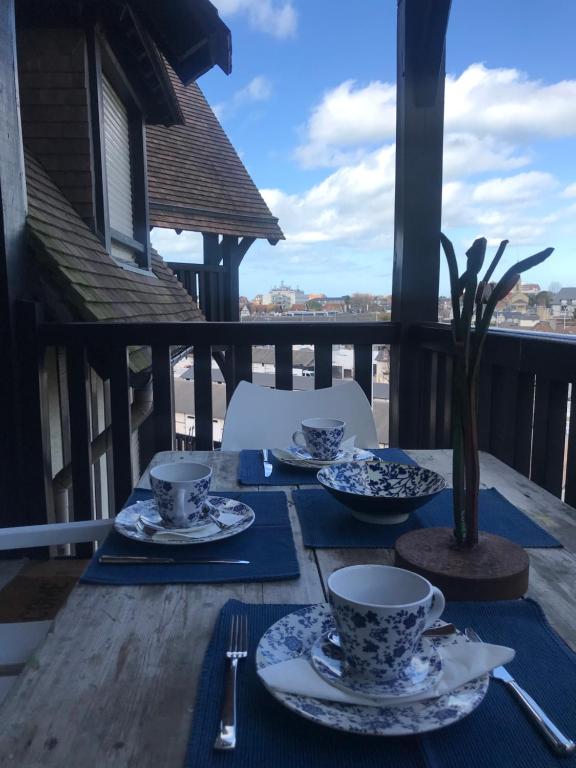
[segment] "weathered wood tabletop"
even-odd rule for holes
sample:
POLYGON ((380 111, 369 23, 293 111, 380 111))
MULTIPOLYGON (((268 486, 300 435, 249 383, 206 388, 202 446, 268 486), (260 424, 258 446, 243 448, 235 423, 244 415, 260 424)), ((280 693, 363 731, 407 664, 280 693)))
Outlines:
MULTIPOLYGON (((343 565, 366 562, 391 562, 391 551, 373 549, 306 549, 302 546, 298 518, 290 499, 290 488, 268 486, 259 490, 284 490, 288 493, 291 520, 302 576, 292 581, 241 584, 142 586, 77 586, 59 616, 45 643, 28 665, 4 702, 1 709, 0 765, 33 768, 40 766, 97 768, 126 766, 174 768, 182 767, 188 737, 199 671, 218 611, 230 597, 249 602, 313 603, 325 600, 324 584, 331 571, 343 565)), ((565 549, 531 549, 530 595, 539 601, 555 629, 576 649, 576 511, 489 455, 481 455, 482 485, 495 488, 559 539, 565 549)), ((193 457, 214 467, 212 490, 237 490, 238 453, 159 453, 153 463, 193 457)), ((451 451, 408 451, 419 463, 450 477, 451 451)), ((148 487, 145 473, 138 487, 148 487)))

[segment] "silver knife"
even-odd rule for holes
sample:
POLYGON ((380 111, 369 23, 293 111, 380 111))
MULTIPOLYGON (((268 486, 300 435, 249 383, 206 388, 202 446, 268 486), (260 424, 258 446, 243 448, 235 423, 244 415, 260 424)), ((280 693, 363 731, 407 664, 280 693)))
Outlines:
POLYGON ((269 460, 269 456, 268 449, 262 449, 263 466, 264 470, 264 475, 266 478, 270 476, 273 470, 273 466, 269 460))
POLYGON ((147 565, 164 564, 169 565, 192 564, 250 564, 250 561, 237 559, 204 559, 200 558, 192 559, 179 559, 167 557, 137 556, 101 555, 98 559, 99 563, 104 565, 108 564, 113 565, 147 565))
MULTIPOLYGON (((511 690, 518 701, 556 753, 561 756, 568 756, 576 752, 576 743, 566 737, 557 727, 534 700, 514 679, 504 666, 498 666, 491 671, 491 677, 500 680, 511 690)), ((483 642, 472 628, 466 628, 465 633, 467 638, 474 642, 483 642)))

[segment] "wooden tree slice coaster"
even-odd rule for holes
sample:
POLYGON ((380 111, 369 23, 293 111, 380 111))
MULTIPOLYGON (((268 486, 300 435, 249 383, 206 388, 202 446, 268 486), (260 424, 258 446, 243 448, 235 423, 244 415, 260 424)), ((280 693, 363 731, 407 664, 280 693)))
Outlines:
POLYGON ((504 538, 480 531, 478 547, 470 551, 455 549, 452 528, 428 528, 407 533, 398 538, 395 548, 395 565, 415 572, 423 576, 440 589, 448 600, 484 601, 514 599, 523 596, 528 589, 529 559, 522 547, 504 538))

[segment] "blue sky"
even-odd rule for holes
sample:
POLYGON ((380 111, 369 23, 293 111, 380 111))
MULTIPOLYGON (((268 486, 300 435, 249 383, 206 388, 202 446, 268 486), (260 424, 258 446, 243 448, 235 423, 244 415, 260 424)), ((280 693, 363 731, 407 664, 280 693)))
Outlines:
MULTIPOLYGON (((342 0, 213 0, 233 34, 233 74, 229 77, 215 69, 198 81, 227 133, 288 238, 274 247, 260 241, 249 250, 240 269, 240 292, 250 298, 282 280, 308 291, 337 295, 356 292, 389 293, 391 289, 393 220, 396 3, 392 0, 357 0, 352 7, 342 0)), ((443 227, 462 255, 474 237, 486 235, 492 245, 507 237, 511 243, 501 267, 552 244, 557 249, 547 263, 525 276, 528 283, 576 285, 576 60, 573 53, 576 5, 572 0, 481 0, 453 0, 448 36, 443 227)), ((154 230, 152 240, 166 258, 199 261, 198 235, 154 230)), ((448 291, 443 268, 440 290, 448 291)))

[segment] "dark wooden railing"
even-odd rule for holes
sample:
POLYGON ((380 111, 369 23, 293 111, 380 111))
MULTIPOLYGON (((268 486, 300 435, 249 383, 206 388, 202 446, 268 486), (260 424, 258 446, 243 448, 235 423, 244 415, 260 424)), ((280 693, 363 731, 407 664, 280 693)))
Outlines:
MULTIPOLYGON (((479 446, 575 507, 576 505, 576 339, 565 335, 495 330, 490 332, 486 340, 479 381, 479 446)), ((414 329, 414 341, 422 350, 420 383, 420 447, 449 447, 451 443, 450 422, 452 361, 451 332, 449 326, 437 324, 414 329)))
MULTIPOLYGON (((205 318, 212 322, 228 320, 230 298, 228 294, 225 276, 226 271, 225 266, 175 262, 169 262, 168 266, 174 271, 179 280, 203 313, 205 318)), ((238 313, 238 305, 233 310, 238 313)))
MULTIPOLYGON (((372 394, 372 345, 400 344, 399 326, 393 323, 318 324, 314 323, 171 323, 137 324, 75 323, 69 324, 40 324, 26 333, 41 357, 42 349, 57 347, 66 350, 73 487, 73 504, 75 520, 94 516, 91 470, 91 409, 88 367, 90 360, 105 358, 108 366, 109 416, 113 462, 113 508, 119 509, 129 495, 133 484, 131 382, 128 364, 128 348, 145 346, 151 348, 153 401, 147 424, 148 453, 175 448, 170 347, 193 348, 195 395, 195 449, 213 449, 212 358, 215 352, 225 362, 227 399, 240 381, 252 379, 252 346, 271 345, 275 350, 275 385, 281 389, 292 388, 292 346, 300 343, 315 346, 315 387, 320 388, 332 384, 332 345, 347 344, 354 348, 354 374, 370 401, 372 394)), ((576 505, 576 409, 574 391, 576 379, 576 340, 565 336, 493 331, 487 337, 481 372, 479 434, 480 446, 572 505, 576 505)), ((450 327, 437 324, 413 327, 402 341, 418 351, 419 371, 415 409, 418 427, 406 448, 443 448, 451 445, 451 400, 452 352, 450 327)))
POLYGON ((130 494, 133 482, 131 443, 132 435, 128 348, 145 346, 151 348, 153 390, 152 431, 152 452, 174 449, 174 421, 172 397, 172 369, 170 363, 170 346, 192 347, 194 358, 195 408, 195 448, 208 451, 213 448, 212 391, 212 355, 215 350, 225 358, 227 399, 241 380, 252 381, 252 345, 270 345, 275 347, 276 387, 284 389, 292 389, 292 346, 298 344, 313 344, 315 352, 315 388, 332 385, 332 347, 336 344, 353 345, 355 377, 370 401, 372 397, 372 345, 394 344, 398 338, 398 329, 393 323, 311 324, 171 323, 138 324, 98 323, 71 323, 67 324, 40 324, 37 329, 40 348, 58 347, 67 350, 74 515, 76 519, 91 517, 93 512, 90 448, 91 437, 90 400, 87 374, 89 360, 106 352, 109 380, 113 467, 114 508, 118 510, 130 494))

